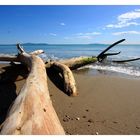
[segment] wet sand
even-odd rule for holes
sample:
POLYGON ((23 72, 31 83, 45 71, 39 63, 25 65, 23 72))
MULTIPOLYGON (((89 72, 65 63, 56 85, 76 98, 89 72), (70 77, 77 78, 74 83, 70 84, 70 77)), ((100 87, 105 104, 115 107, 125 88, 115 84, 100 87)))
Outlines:
MULTIPOLYGON (((97 135, 95 134, 104 135, 125 135, 134 134, 132 135, 140 134, 140 80, 122 78, 104 75, 92 76, 80 73, 73 73, 77 84, 79 95, 76 97, 69 97, 56 86, 52 81, 51 75, 48 79, 49 90, 53 105, 57 113, 61 123, 66 133, 66 134, 77 135, 77 134, 82 135, 97 135)), ((0 77, 0 124, 4 119, 6 109, 7 110, 11 103, 16 97, 25 80, 21 80, 24 78, 27 76, 27 72, 20 72, 21 68, 17 69, 6 69, 6 73, 4 74, 2 67, 6 67, 4 65, 0 65, 1 66, 0 71, 1 72, 0 77), (5 105, 5 100, 7 102, 5 105), (18 80, 15 82, 13 81, 18 80)), ((55 80, 59 85, 59 81, 55 80)))

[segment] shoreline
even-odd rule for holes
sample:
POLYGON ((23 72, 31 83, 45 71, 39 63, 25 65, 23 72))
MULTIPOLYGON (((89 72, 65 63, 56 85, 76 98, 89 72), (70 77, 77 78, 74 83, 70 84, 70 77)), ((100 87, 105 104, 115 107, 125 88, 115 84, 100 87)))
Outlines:
POLYGON ((85 75, 90 77, 90 76, 94 77, 93 76, 95 77, 98 76, 101 77, 99 76, 103 77, 106 76, 114 78, 121 78, 131 80, 140 80, 140 77, 138 76, 131 75, 119 72, 105 70, 101 70, 93 69, 95 70, 88 68, 83 68, 85 69, 80 69, 77 71, 73 71, 77 74, 85 75))
MULTIPOLYGON (((74 72, 74 76, 77 84, 79 95, 76 97, 70 97, 68 96, 55 86, 48 76, 48 86, 53 105, 63 127, 67 135, 98 135, 96 134, 103 135, 133 135, 140 134, 140 117, 139 119, 140 113, 140 105, 139 101, 140 97, 139 90, 140 92, 140 81, 135 79, 129 79, 104 75, 91 76, 83 73, 79 73, 74 72)), ((6 99, 9 95, 13 94, 18 93, 20 89, 23 85, 26 79, 23 79, 24 75, 20 74, 21 75, 15 78, 16 82, 12 81, 3 83, 1 82, 0 86, 1 96, 2 101, 2 96, 6 99)), ((8 66, 6 64, 0 64, 0 71, 2 67, 8 66)), ((14 76, 12 72, 9 69, 9 76, 14 76)), ((0 106, 2 107, 2 103, 0 101, 0 106)), ((2 113, 2 109, 1 107, 0 115, 2 113)), ((15 73, 18 71, 17 69, 15 73)))

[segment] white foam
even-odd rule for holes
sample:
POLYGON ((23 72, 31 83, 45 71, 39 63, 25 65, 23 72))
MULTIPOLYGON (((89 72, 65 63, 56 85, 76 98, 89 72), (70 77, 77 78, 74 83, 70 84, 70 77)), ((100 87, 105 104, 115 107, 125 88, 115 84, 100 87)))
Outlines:
POLYGON ((108 66, 94 65, 87 65, 89 66, 85 66, 82 68, 81 69, 87 68, 99 70, 103 70, 117 72, 129 75, 136 76, 140 76, 140 71, 138 70, 134 70, 133 67, 127 67, 113 66, 108 66))

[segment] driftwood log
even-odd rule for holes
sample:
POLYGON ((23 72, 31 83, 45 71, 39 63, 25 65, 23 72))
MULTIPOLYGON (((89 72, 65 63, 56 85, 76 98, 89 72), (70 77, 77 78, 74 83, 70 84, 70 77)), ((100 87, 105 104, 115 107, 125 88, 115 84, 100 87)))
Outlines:
POLYGON ((97 58, 98 57, 94 56, 89 57, 91 56, 87 57, 89 56, 83 56, 85 57, 81 57, 73 58, 65 60, 61 60, 60 63, 62 63, 66 65, 72 70, 74 70, 83 66, 97 62, 97 58))
POLYGON ((57 62, 53 62, 51 65, 51 67, 59 71, 62 75, 64 82, 64 89, 66 93, 70 96, 77 96, 78 94, 76 86, 76 83, 71 70, 70 70, 68 66, 62 63, 57 62))
POLYGON ((18 45, 18 50, 20 51, 19 55, 17 57, 18 62, 25 64, 28 68, 30 72, 27 79, 18 96, 15 100, 11 108, 3 125, 1 130, 1 134, 65 134, 65 133, 60 123, 56 113, 52 105, 50 98, 48 89, 46 72, 45 65, 41 58, 37 56, 28 54, 19 46, 18 45))

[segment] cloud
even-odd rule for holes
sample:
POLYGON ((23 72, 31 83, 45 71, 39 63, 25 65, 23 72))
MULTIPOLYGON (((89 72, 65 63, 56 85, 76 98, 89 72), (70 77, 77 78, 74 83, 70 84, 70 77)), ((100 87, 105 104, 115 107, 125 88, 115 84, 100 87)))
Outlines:
POLYGON ((66 24, 62 22, 63 23, 60 23, 61 26, 65 26, 66 24))
POLYGON ((74 39, 92 39, 96 36, 101 34, 103 33, 97 32, 88 32, 86 33, 78 33, 71 35, 73 36, 68 37, 64 37, 65 40, 74 39))
POLYGON ((92 39, 94 36, 102 34, 99 32, 88 32, 86 33, 79 33, 75 34, 75 38, 82 39, 92 39))
POLYGON ((56 34, 54 33, 48 33, 52 36, 56 36, 56 34))
POLYGON ((82 36, 87 36, 96 35, 100 35, 102 33, 98 32, 89 32, 87 33, 78 33, 75 35, 82 36))
POLYGON ((82 36, 74 36, 68 37, 64 37, 65 40, 69 40, 78 39, 93 39, 91 38, 93 37, 84 35, 82 36))
POLYGON ((131 20, 140 18, 140 9, 136 9, 133 11, 122 14, 119 16, 118 15, 118 20, 122 22, 122 21, 126 22, 124 21, 130 21, 131 20))
POLYGON ((135 11, 140 11, 140 9, 135 9, 135 11))
POLYGON ((117 23, 115 24, 109 24, 105 26, 108 28, 120 28, 127 27, 131 25, 136 25, 134 26, 140 25, 140 23, 138 23, 134 20, 139 19, 140 19, 140 9, 136 9, 133 11, 122 14, 117 17, 117 23))
POLYGON ((120 28, 127 27, 131 25, 140 25, 139 23, 133 22, 129 22, 123 23, 121 22, 117 24, 109 24, 105 27, 112 28, 120 28))
POLYGON ((119 35, 130 34, 135 34, 139 35, 140 33, 140 32, 136 31, 123 31, 121 32, 116 32, 111 34, 115 35, 119 35))
POLYGON ((91 39, 92 37, 93 36, 85 35, 81 35, 83 36, 78 36, 75 38, 82 39, 91 39))

